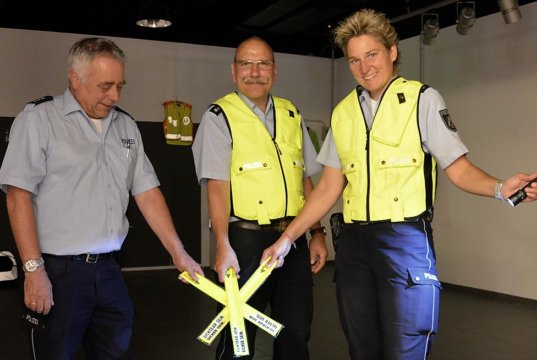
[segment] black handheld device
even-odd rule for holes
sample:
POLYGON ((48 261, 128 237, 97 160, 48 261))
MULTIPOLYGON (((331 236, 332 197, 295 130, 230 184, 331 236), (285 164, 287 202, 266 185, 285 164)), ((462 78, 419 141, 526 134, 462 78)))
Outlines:
POLYGON ((40 314, 29 309, 25 309, 27 310, 22 313, 22 319, 27 325, 36 329, 45 329, 46 327, 46 315, 40 314))
POLYGON ((334 250, 337 251, 337 246, 340 233, 344 223, 343 214, 341 213, 333 213, 330 218, 330 225, 333 244, 334 250))
POLYGON ((524 200, 527 196, 525 189, 530 186, 531 186, 532 183, 537 181, 537 178, 534 178, 527 184, 521 188, 516 192, 514 194, 510 195, 507 201, 513 207, 517 205, 524 200))

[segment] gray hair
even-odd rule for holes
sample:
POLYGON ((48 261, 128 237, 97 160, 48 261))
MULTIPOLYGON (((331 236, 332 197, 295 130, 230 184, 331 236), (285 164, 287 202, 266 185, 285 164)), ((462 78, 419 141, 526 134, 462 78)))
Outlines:
POLYGON ((74 70, 82 79, 84 76, 84 71, 89 63, 91 63, 97 56, 107 56, 115 59, 123 64, 125 63, 126 57, 123 51, 112 41, 108 39, 96 37, 91 37, 87 38, 84 38, 74 43, 69 52, 68 59, 68 70, 74 70))

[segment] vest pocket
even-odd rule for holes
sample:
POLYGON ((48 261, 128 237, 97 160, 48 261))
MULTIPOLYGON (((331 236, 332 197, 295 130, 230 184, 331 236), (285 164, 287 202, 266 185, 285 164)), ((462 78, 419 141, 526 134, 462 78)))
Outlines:
POLYGON ((441 288, 441 284, 439 280, 435 269, 417 268, 408 268, 408 282, 409 287, 404 291, 409 293, 405 296, 406 308, 408 316, 414 319, 416 333, 421 334, 429 334, 427 333, 437 334, 438 326, 439 297, 441 288))
POLYGON ((271 182, 271 178, 270 173, 274 165, 268 160, 258 160, 260 159, 252 160, 249 159, 244 161, 234 163, 232 166, 232 170, 236 177, 238 189, 245 194, 248 195, 259 193, 261 189, 268 193, 274 185, 271 182))

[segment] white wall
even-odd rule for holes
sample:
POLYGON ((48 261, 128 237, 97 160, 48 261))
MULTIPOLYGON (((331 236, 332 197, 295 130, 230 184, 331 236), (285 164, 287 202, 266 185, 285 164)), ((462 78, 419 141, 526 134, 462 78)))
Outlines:
MULTIPOLYGON (((423 49, 424 62, 420 65, 420 48, 419 37, 403 40, 400 45, 403 57, 401 74, 410 79, 418 79, 423 65, 424 82, 438 89, 445 98, 449 111, 470 151, 469 159, 498 178, 506 178, 517 171, 532 172, 537 170, 537 159, 533 134, 537 133, 536 113, 537 73, 533 60, 537 57, 537 3, 521 6, 523 17, 519 23, 505 25, 499 13, 478 19, 471 34, 465 37, 458 35, 453 27, 441 29, 435 45, 423 49)), ((511 208, 493 199, 469 195, 456 188, 440 172, 434 226, 440 278, 446 282, 533 299, 537 299, 537 282, 532 280, 537 271, 536 204, 524 204, 511 208)), ((114 38, 128 55, 127 82, 120 105, 137 119, 144 121, 161 121, 163 116, 162 102, 171 99, 186 101, 193 105, 193 118, 196 123, 209 103, 233 89, 229 68, 234 49, 129 39, 114 38)), ((46 94, 62 93, 66 86, 65 63, 68 49, 81 35, 0 29, 0 116, 15 116, 26 102, 46 94)), ((332 82, 332 61, 327 59, 276 53, 280 73, 273 93, 293 100, 307 119, 329 121, 332 104, 342 99, 355 85, 344 59, 335 60, 332 82)), ((202 194, 202 240, 203 264, 209 264, 209 234, 207 230, 206 199, 202 194)), ((325 218, 322 224, 329 226, 325 218)))
MULTIPOLYGON (((210 103, 234 89, 230 68, 235 49, 122 38, 112 38, 127 54, 126 78, 127 84, 124 88, 119 106, 129 113, 138 121, 162 121, 164 116, 163 102, 172 99, 185 101, 193 105, 192 118, 194 122, 199 122, 203 113, 210 103)), ((0 116, 16 116, 27 102, 45 95, 56 95, 64 92, 67 86, 66 61, 69 48, 77 40, 86 35, 6 29, 0 28, 0 48, 2 52, 0 59, 0 116)), ((273 89, 273 94, 291 99, 301 111, 304 118, 329 122, 332 84, 331 59, 276 53, 276 59, 279 69, 276 83, 273 89)), ((202 264, 208 265, 210 258, 207 203, 205 189, 202 189, 201 205, 202 209, 202 264)))
MULTIPOLYGON (((537 71, 535 66, 537 30, 537 2, 521 7, 523 18, 515 24, 506 25, 499 13, 478 19, 471 34, 461 37, 453 27, 441 29, 435 45, 424 48, 424 68, 425 82, 438 89, 444 96, 451 115, 469 150, 469 159, 493 175, 504 179, 519 171, 531 173, 537 170, 537 157, 535 147, 537 100, 537 71)), ((521 204, 514 209, 493 199, 470 196, 460 191, 443 176, 440 180, 436 217, 434 221, 440 276, 447 282, 529 298, 537 299, 537 281, 533 278, 537 272, 537 229, 536 224, 537 204, 521 204)))

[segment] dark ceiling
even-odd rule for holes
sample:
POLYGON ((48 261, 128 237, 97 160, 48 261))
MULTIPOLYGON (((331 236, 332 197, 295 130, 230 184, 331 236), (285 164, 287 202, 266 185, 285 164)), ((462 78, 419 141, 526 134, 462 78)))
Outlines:
MULTIPOLYGON (((147 0, 102 0, 63 2, 59 1, 42 1, 0 0, 0 27, 133 38, 229 47, 234 47, 247 36, 258 35, 266 39, 276 52, 325 57, 342 56, 336 48, 333 52, 331 30, 340 21, 360 8, 371 8, 383 12, 392 20, 401 40, 418 35, 421 30, 421 13, 439 13, 440 28, 456 24, 457 0, 247 0, 163 0, 169 11, 173 23, 171 27, 161 29, 141 28, 135 22, 142 6, 147 0)), ((497 0, 474 0, 477 18, 499 12, 497 0)), ((519 0, 520 6, 537 0, 519 0)))

